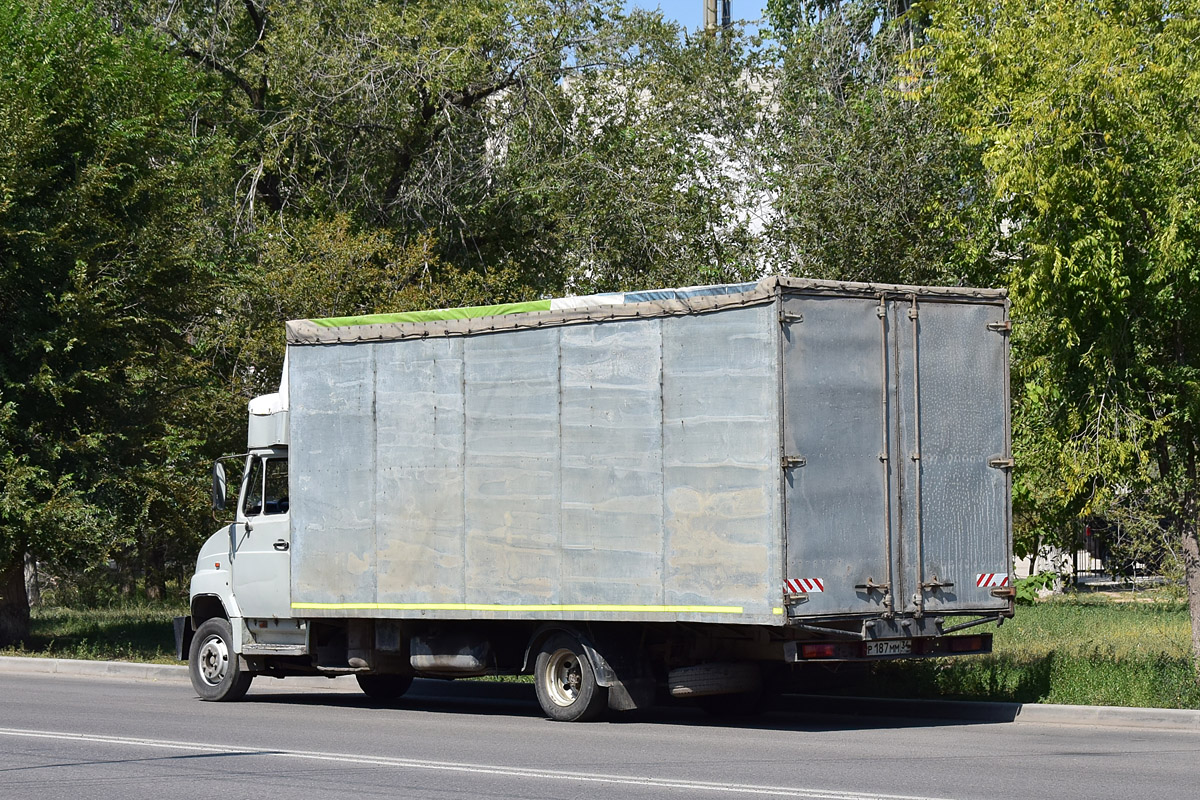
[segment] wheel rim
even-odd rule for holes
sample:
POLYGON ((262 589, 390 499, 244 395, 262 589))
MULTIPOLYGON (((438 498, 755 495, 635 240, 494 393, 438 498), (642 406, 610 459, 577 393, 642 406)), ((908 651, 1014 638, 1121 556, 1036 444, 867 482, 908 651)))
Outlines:
POLYGON ((564 648, 556 651, 549 656, 544 677, 544 687, 549 698, 558 706, 567 707, 575 703, 579 696, 583 675, 578 656, 570 650, 564 648))
POLYGON ((199 675, 206 684, 214 687, 220 685, 228 670, 229 660, 229 652, 226 644, 222 637, 215 635, 211 635, 203 641, 199 651, 199 675))

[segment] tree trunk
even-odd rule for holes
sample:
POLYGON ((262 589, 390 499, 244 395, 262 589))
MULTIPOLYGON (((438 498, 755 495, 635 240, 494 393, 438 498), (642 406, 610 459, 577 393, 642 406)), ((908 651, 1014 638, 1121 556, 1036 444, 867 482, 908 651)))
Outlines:
POLYGON ((155 601, 161 600, 165 596, 166 570, 166 556, 165 549, 158 534, 149 531, 141 543, 143 563, 143 590, 146 598, 155 601))
MULTIPOLYGON (((1180 497, 1182 544, 1185 573, 1185 580, 1191 626, 1192 661, 1195 679, 1200 683, 1200 523, 1197 519, 1198 506, 1197 502, 1198 458, 1195 438, 1192 434, 1190 422, 1185 418, 1182 424, 1186 487, 1180 497)), ((1176 351, 1183 354, 1181 347, 1176 351)))
POLYGON ((1185 526, 1182 539, 1187 594, 1191 623, 1191 640, 1193 660, 1193 666, 1196 671, 1197 680, 1200 681, 1200 540, 1199 536, 1200 532, 1194 522, 1185 526))
POLYGON ((30 631, 30 612, 26 590, 24 553, 15 551, 7 563, 0 566, 0 648, 8 647, 23 642, 28 639, 30 631))
POLYGON ((31 554, 26 554, 25 559, 25 575, 27 598, 31 607, 41 605, 40 584, 40 576, 38 570, 36 558, 31 554))

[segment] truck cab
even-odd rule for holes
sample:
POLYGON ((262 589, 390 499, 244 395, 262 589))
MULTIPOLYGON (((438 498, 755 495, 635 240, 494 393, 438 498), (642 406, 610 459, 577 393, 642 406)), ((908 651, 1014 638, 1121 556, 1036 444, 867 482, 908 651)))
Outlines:
POLYGON ((230 680, 231 673, 250 676, 245 654, 254 650, 257 637, 247 629, 285 629, 284 645, 302 652, 303 640, 294 634, 303 630, 291 620, 290 589, 290 534, 288 472, 288 418, 285 363, 284 378, 280 392, 254 398, 249 405, 247 452, 214 463, 213 500, 214 510, 225 509, 229 500, 236 498, 235 520, 209 537, 200 550, 190 588, 191 616, 176 619, 177 656, 188 656, 193 665, 192 678, 202 698, 249 680, 230 680), (234 497, 228 497, 223 461, 242 460, 241 482, 234 497))

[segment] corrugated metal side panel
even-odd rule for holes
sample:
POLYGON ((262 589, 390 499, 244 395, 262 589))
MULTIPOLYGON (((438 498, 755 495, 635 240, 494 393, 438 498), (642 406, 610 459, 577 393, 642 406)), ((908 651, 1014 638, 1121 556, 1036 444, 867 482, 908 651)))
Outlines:
POLYGON ((291 381, 293 404, 293 598, 307 615, 472 618, 693 620, 780 624, 781 514, 778 467, 778 330, 772 305, 687 317, 649 319, 509 332, 458 339, 294 348, 291 381), (339 575, 352 562, 378 566, 378 584, 339 575))
MULTIPOLYGON (((466 574, 464 603, 561 604, 560 568, 561 506, 559 420, 559 329, 550 328, 477 337, 465 342, 466 460, 465 464, 466 574)), ((411 413, 428 413, 426 409, 414 406, 411 413)))
POLYGON ((464 446, 464 340, 436 339, 410 342, 401 348, 370 344, 376 354, 376 442, 379 466, 376 475, 376 541, 378 549, 378 602, 459 603, 465 594, 464 446))
POLYGON ((375 489, 375 427, 373 418, 374 372, 374 346, 333 346, 298 350, 291 354, 291 368, 305 380, 290 382, 290 411, 294 423, 289 454, 290 497, 305 499, 292 505, 290 512, 292 531, 292 596, 327 603, 357 602, 361 598, 376 597, 375 489))
POLYGON ((781 597, 781 505, 779 470, 778 310, 773 306, 762 306, 698 317, 677 318, 663 321, 663 429, 666 549, 663 570, 666 603, 717 602, 745 606, 748 613, 768 615, 781 597))
POLYGON ((565 604, 609 603, 643 605, 664 605, 662 577, 663 543, 662 386, 662 320, 561 328, 562 464, 562 579, 565 604))

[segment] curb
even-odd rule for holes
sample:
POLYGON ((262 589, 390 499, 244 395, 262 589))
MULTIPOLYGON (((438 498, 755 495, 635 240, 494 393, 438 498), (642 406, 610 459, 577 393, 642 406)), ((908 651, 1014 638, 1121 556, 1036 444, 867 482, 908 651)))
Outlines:
POLYGON ((1017 720, 1042 724, 1062 724, 1136 728, 1149 728, 1200 732, 1200 711, 1179 709, 1073 706, 1046 704, 1029 704, 1021 706, 1017 720))
POLYGON ((1146 728, 1200 732, 1200 710, 1046 704, 1029 704, 998 702, 871 698, 821 695, 794 695, 786 698, 785 706, 788 710, 827 714, 872 717, 900 717, 984 723, 1004 722, 1034 724, 1078 725, 1100 727, 1146 728))
MULTIPOLYGON (((1194 710, 990 702, 869 698, 822 695, 785 695, 778 708, 791 712, 826 714, 839 716, 894 717, 985 723, 1011 723, 1077 725, 1103 727, 1146 728, 1200 732, 1200 711, 1194 710)), ((0 673, 32 673, 121 678, 178 682, 189 682, 187 666, 69 659, 0 656, 0 673)), ((529 693, 527 686, 516 690, 523 697, 529 693)), ((487 695, 492 696, 491 689, 509 685, 497 684, 488 688, 487 695)))
POLYGON ((122 677, 147 680, 189 681, 187 667, 183 666, 126 662, 100 661, 70 659, 0 656, 0 672, 9 673, 35 673, 106 677, 122 677))

